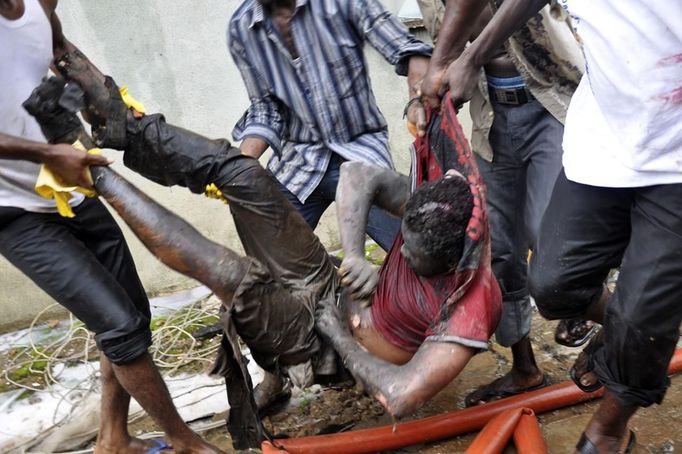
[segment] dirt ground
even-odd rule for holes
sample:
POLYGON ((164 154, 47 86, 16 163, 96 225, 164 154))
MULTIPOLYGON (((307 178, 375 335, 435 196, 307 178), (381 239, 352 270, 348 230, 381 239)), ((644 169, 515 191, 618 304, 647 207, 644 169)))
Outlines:
MULTIPOLYGON (((392 420, 379 405, 356 388, 352 387, 316 388, 300 395, 285 409, 264 419, 265 426, 274 433, 295 437, 318 434, 321 430, 350 426, 354 429, 391 424, 392 420)), ((674 378, 663 405, 642 409, 631 421, 631 428, 637 433, 637 448, 634 452, 657 454, 682 452, 682 374, 674 378)), ((426 417, 463 408, 463 397, 478 386, 504 374, 508 370, 511 360, 510 351, 493 344, 493 349, 489 352, 476 356, 459 377, 409 419, 426 417)), ((574 446, 597 404, 593 402, 551 412, 539 416, 542 431, 551 453, 572 453, 574 446)), ((567 372, 580 350, 557 346, 553 340, 555 323, 545 321, 536 313, 533 326, 534 348, 540 365, 552 384, 567 380, 567 372)), ((431 444, 412 447, 392 452, 436 454, 463 453, 475 437, 475 433, 431 444)), ((235 452, 224 427, 210 430, 206 436, 215 444, 231 453, 235 452)), ((511 445, 504 454, 516 453, 511 445)), ((222 419, 225 415, 219 415, 215 419, 222 419)))

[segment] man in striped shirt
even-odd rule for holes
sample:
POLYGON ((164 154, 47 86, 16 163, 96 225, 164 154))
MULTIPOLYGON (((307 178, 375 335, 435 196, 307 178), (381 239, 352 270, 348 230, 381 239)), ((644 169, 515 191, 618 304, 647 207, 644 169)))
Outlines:
MULTIPOLYGON (((240 148, 243 154, 259 158, 269 146, 274 151, 267 168, 277 181, 280 189, 313 229, 335 197, 340 165, 345 161, 360 161, 386 168, 393 168, 388 142, 386 121, 377 106, 372 90, 362 47, 366 41, 379 51, 400 75, 407 75, 410 97, 416 97, 415 83, 422 79, 428 65, 431 47, 412 37, 402 25, 376 0, 245 0, 230 20, 228 33, 230 52, 241 73, 252 103, 233 130, 233 139, 242 141, 240 148)), ((390 248, 400 225, 398 219, 373 206, 366 231, 385 251, 390 248)), ((424 128, 423 108, 417 103, 412 103, 408 112, 411 121, 424 128)))

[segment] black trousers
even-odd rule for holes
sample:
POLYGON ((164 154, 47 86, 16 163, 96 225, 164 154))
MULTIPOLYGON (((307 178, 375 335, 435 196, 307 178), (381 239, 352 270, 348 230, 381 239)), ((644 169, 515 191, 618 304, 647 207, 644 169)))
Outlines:
POLYGON ((121 231, 111 215, 98 199, 87 199, 74 209, 75 218, 65 218, 56 213, 35 213, 9 207, 0 207, 0 253, 55 300, 65 307, 94 332, 98 348, 115 364, 123 364, 135 359, 146 352, 151 343, 149 302, 139 278, 131 255, 121 231))
POLYGON ((635 188, 607 188, 584 185, 569 181, 562 172, 557 180, 549 206, 542 221, 537 250, 531 262, 530 275, 530 289, 543 316, 551 319, 570 318, 583 315, 590 304, 600 297, 609 269, 621 266, 617 287, 607 307, 604 328, 604 341, 590 357, 595 371, 606 387, 616 395, 623 404, 645 406, 661 402, 669 382, 666 371, 679 337, 679 328, 682 321, 682 184, 663 185, 635 188))

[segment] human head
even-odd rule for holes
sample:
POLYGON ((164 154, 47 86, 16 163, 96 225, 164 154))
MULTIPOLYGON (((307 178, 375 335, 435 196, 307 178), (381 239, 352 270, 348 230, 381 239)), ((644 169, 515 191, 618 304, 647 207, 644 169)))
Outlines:
POLYGON ((409 265, 417 274, 427 277, 446 272, 456 267, 462 255, 466 231, 473 208, 473 198, 467 181, 461 175, 450 172, 441 179, 424 184, 415 191, 407 202, 401 228, 404 242, 401 252, 409 265))
POLYGON ((16 20, 22 17, 25 11, 25 6, 23 0, 0 0, 0 15, 4 17, 9 20, 16 20))

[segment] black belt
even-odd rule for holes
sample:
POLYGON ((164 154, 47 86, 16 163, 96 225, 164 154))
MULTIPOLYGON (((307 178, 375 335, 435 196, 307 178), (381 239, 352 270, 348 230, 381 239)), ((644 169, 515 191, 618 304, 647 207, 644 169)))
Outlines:
POLYGON ((511 105, 522 105, 531 101, 535 98, 526 87, 512 88, 498 88, 489 85, 489 91, 491 100, 500 104, 511 105))

